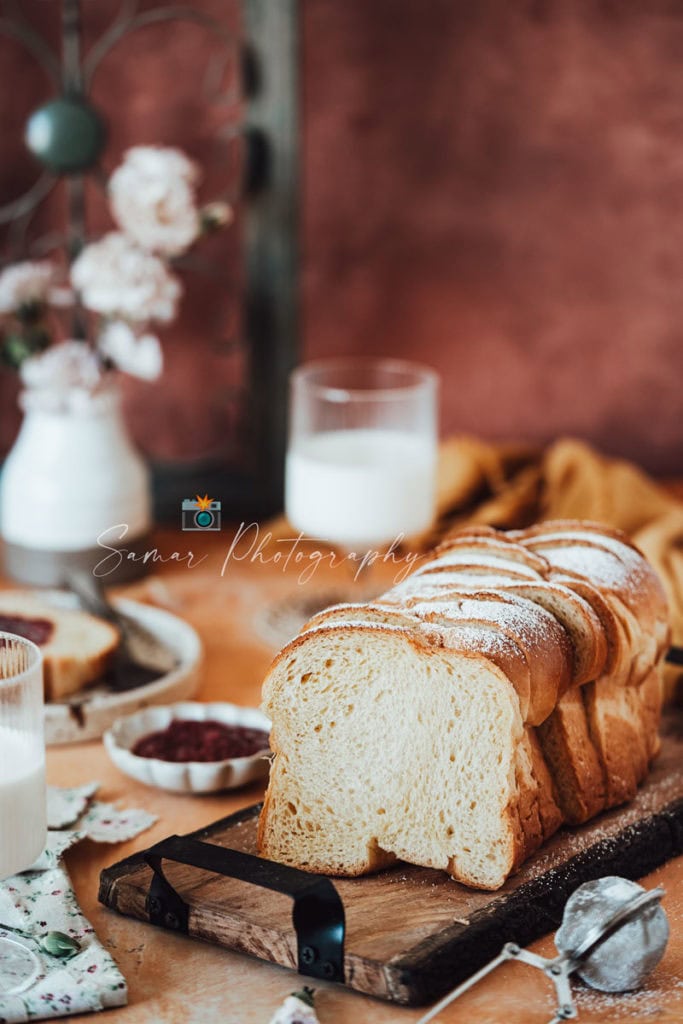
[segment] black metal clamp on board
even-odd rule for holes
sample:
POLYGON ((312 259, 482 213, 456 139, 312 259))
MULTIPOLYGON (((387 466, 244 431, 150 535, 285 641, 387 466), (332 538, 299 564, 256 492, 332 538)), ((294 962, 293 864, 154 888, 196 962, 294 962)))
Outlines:
POLYGON ((344 983, 344 955, 345 917, 343 903, 335 887, 328 878, 263 859, 257 856, 207 843, 189 837, 171 836, 145 851, 144 859, 152 869, 153 876, 147 896, 146 907, 150 923, 187 934, 189 921, 189 907, 167 879, 161 866, 164 860, 194 867, 282 893, 293 899, 292 920, 297 939, 297 970, 301 975, 344 983))

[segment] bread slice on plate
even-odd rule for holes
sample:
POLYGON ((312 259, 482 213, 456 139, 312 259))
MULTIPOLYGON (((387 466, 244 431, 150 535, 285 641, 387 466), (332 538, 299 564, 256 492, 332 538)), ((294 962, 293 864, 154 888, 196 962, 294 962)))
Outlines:
POLYGON ((47 601, 28 592, 4 591, 0 593, 0 630, 15 633, 33 641, 40 647, 43 657, 43 670, 45 699, 54 701, 68 697, 94 682, 104 674, 119 642, 118 630, 110 623, 82 611, 58 608, 47 601))

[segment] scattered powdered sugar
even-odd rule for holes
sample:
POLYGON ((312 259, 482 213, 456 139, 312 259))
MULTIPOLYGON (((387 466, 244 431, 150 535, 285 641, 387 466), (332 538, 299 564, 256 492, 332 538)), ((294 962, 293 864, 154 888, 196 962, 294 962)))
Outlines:
POLYGON ((618 993, 602 993, 592 989, 579 982, 572 982, 574 1000, 580 1015, 582 1010, 595 1015, 606 1021, 649 1018, 658 1018, 666 1012, 669 1020, 674 1020, 674 1013, 678 1010, 678 1019, 683 1019, 683 980, 674 976, 662 965, 654 971, 642 988, 632 992, 618 993))
POLYGON ((430 615, 437 619, 440 613, 441 617, 450 618, 455 618, 460 616, 461 603, 463 599, 461 595, 454 594, 450 597, 443 596, 441 599, 436 598, 431 601, 420 601, 412 602, 406 609, 406 613, 413 615, 419 618, 424 618, 430 615))
POLYGON ((530 583, 518 581, 513 581, 505 585, 500 589, 505 596, 517 594, 522 597, 526 597, 530 600, 536 601, 535 592, 547 590, 549 594, 557 596, 575 607, 580 606, 584 613, 588 615, 592 621, 598 621, 593 608, 587 600, 562 581, 562 577, 558 575, 550 579, 530 583))

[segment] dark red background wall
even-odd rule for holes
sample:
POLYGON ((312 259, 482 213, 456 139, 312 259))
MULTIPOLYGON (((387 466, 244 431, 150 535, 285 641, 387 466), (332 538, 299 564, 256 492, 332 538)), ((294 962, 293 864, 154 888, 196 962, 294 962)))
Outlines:
POLYGON ((580 0, 411 0, 407 2, 310 0, 305 4, 306 174, 304 297, 306 353, 387 352, 428 360, 444 373, 444 425, 494 437, 517 436, 544 440, 568 431, 591 439, 608 450, 633 456, 659 472, 683 473, 683 3, 580 0))
MULTIPOLYGON (((467 0, 303 0, 303 346, 306 357, 353 351, 392 354, 429 361, 443 372, 444 429, 543 440, 567 432, 589 438, 608 451, 632 456, 659 473, 683 473, 683 3, 673 0, 467 0)), ((135 391, 131 410, 137 434, 149 451, 181 455, 207 449, 226 428, 219 401, 208 414, 201 398, 217 367, 191 348, 202 333, 207 302, 191 302, 170 342, 165 392, 135 391)), ((144 45, 119 62, 117 90, 112 69, 102 100, 116 120, 115 144, 159 140, 203 151, 195 101, 185 99, 161 119, 154 139, 156 96, 163 107, 181 77, 163 46, 144 45)), ((203 66, 205 41, 190 32, 181 39, 181 52, 189 67, 203 66)), ((35 92, 27 66, 13 63, 13 94, 35 92)), ((16 426, 7 384, 1 390, 5 447, 16 426)), ((221 15, 230 5, 204 0, 196 5, 221 15)), ((3 183, 12 151, 3 135, 3 183)))

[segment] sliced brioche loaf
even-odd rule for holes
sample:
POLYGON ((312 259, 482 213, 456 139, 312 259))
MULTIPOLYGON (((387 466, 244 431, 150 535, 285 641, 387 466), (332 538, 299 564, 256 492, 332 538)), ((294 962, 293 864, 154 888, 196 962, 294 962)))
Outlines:
POLYGON ((400 860, 447 869, 455 878, 481 888, 496 888, 561 822, 578 823, 632 796, 658 749, 657 728, 662 697, 659 664, 668 628, 659 582, 636 550, 593 524, 560 524, 506 536, 487 529, 468 530, 438 550, 433 560, 372 604, 331 608, 317 616, 277 657, 264 684, 264 706, 274 723, 271 745, 276 754, 259 827, 259 846, 264 856, 317 871, 354 876, 400 860))

